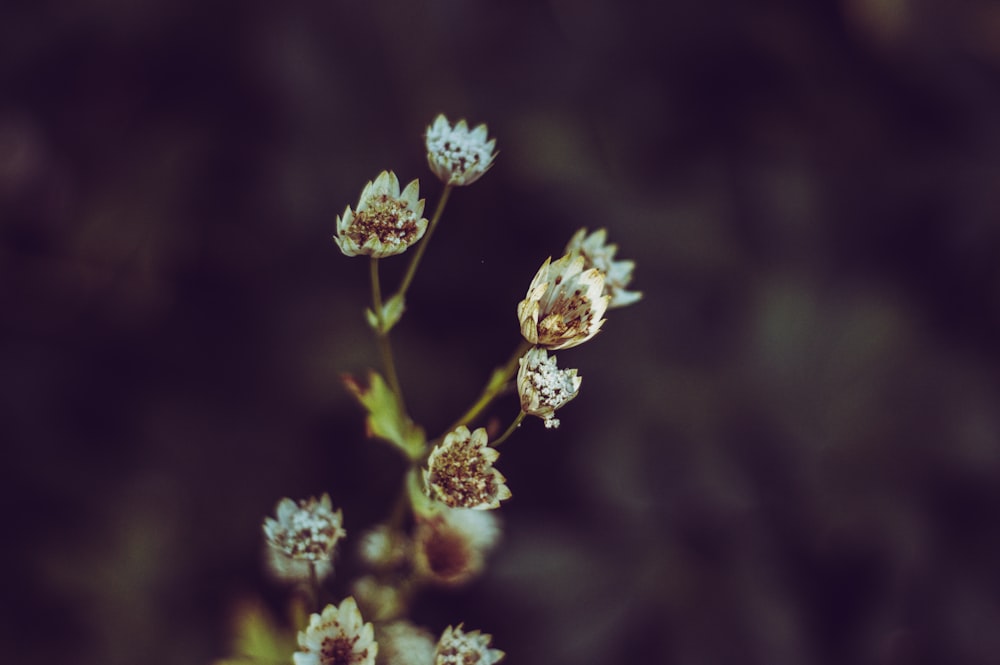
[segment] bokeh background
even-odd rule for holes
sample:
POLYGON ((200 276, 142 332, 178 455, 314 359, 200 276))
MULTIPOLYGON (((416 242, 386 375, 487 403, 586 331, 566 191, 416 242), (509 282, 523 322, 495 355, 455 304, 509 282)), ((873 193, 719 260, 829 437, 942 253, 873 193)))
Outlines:
MULTIPOLYGON (((501 153, 487 177, 454 195, 411 292, 409 313, 394 335, 412 413, 433 432, 447 425, 519 341, 514 310, 536 268, 580 227, 607 227, 623 258, 634 258, 642 303, 613 313, 596 340, 558 355, 585 379, 558 432, 531 421, 505 447, 501 466, 515 494, 502 510, 506 535, 484 578, 463 591, 426 595, 414 617, 436 631, 459 621, 491 633, 512 664, 605 663, 875 664, 1000 663, 1000 6, 988 0, 821 0, 648 0, 218 1, 39 0, 0 8, 0 418, 4 443, 0 648, 7 663, 204 664, 227 653, 229 615, 238 599, 258 595, 276 609, 284 600, 261 573, 260 522, 280 498, 330 492, 354 535, 386 514, 403 468, 390 450, 364 439, 360 412, 338 378, 378 362, 361 314, 368 298, 366 261, 343 257, 331 241, 335 217, 382 168, 419 179, 430 207, 441 191, 423 161, 422 132, 437 112, 488 124, 501 153)), ((517 410, 509 396, 491 414, 503 422, 517 410)), ((382 272, 392 284, 405 259, 382 272)))

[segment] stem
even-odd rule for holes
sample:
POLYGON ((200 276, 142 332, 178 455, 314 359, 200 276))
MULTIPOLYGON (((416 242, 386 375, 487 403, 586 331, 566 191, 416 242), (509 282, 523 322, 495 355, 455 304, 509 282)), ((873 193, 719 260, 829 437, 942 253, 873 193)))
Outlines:
POLYGON ((388 332, 384 331, 383 305, 382 301, 377 258, 371 256, 370 263, 370 271, 374 309, 379 326, 376 336, 385 373, 390 386, 398 401, 401 411, 405 412, 401 388, 395 366, 388 332))
POLYGON ((312 609, 316 612, 320 612, 320 585, 316 569, 315 562, 309 560, 309 590, 310 602, 312 609))
POLYGON ((505 365, 495 370, 477 401, 449 428, 448 433, 462 425, 466 425, 478 416, 504 388, 519 366, 519 360, 532 345, 523 339, 505 365))
POLYGON ((403 298, 413 279, 419 264, 434 231, 439 222, 453 187, 451 184, 445 186, 437 205, 433 216, 429 223, 427 230, 421 243, 416 246, 412 258, 397 294, 403 298))
POLYGON ((518 428, 527 414, 522 410, 503 434, 497 439, 489 444, 494 448, 498 447, 518 428))

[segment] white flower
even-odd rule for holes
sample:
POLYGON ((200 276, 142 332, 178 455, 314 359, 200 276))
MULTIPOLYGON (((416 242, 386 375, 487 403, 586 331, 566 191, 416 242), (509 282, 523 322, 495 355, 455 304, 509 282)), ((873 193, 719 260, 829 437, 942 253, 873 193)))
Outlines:
POLYGON ((606 242, 607 234, 606 229, 600 229, 587 236, 586 228, 580 228, 566 246, 566 253, 573 256, 580 255, 585 259, 585 268, 596 268, 605 274, 605 284, 604 293, 611 296, 609 308, 621 307, 635 303, 643 296, 641 292, 625 290, 631 281, 636 262, 629 260, 614 261, 617 246, 606 242))
POLYGON ((428 495, 451 507, 459 507, 477 509, 494 509, 499 507, 501 501, 511 497, 504 476, 492 466, 500 454, 497 450, 488 446, 486 429, 479 428, 472 432, 465 426, 460 426, 445 437, 442 443, 434 447, 428 459, 428 468, 424 470, 423 476, 428 495))
POLYGON ((298 633, 298 643, 301 650, 293 654, 294 665, 374 665, 379 645, 374 640, 373 624, 364 622, 353 597, 348 597, 341 602, 340 606, 327 605, 321 614, 312 614, 307 629, 298 633))
POLYGON ((603 294, 604 286, 604 274, 596 268, 584 269, 585 261, 583 257, 566 255, 554 262, 550 258, 545 261, 532 280, 525 298, 518 304, 517 312, 523 337, 530 343, 553 349, 569 348, 587 341, 599 332, 610 297, 603 294))
POLYGON ((414 562, 416 572, 425 580, 439 584, 452 586, 462 584, 476 576, 483 570, 486 555, 499 541, 500 529, 495 511, 481 511, 458 508, 447 508, 442 506, 435 514, 419 516, 414 536, 414 562))
POLYGON ((426 141, 428 164, 437 177, 446 184, 459 186, 471 184, 480 178, 491 166, 495 157, 495 139, 487 140, 487 127, 482 123, 470 131, 464 119, 459 121, 453 129, 444 114, 439 114, 432 125, 427 128, 426 141))
POLYGON ((554 417, 555 411, 577 396, 582 380, 575 369, 560 370, 557 366, 555 356, 549 357, 544 348, 534 347, 518 360, 520 365, 516 382, 522 409, 525 413, 542 418, 547 428, 558 427, 560 421, 554 417))
POLYGON ((354 580, 351 586, 351 593, 357 600, 365 615, 376 622, 382 622, 394 619, 404 610, 404 602, 399 588, 392 584, 383 584, 374 575, 364 575, 354 580))
POLYGON ((342 510, 333 511, 329 495, 324 493, 319 500, 312 498, 296 502, 289 498, 282 499, 277 505, 276 512, 277 518, 265 518, 263 530, 268 547, 268 563, 275 576, 283 580, 305 582, 314 574, 320 580, 332 573, 332 560, 338 543, 347 534, 342 525, 342 510))
POLYGON ((408 555, 408 540, 404 534, 397 532, 384 524, 375 527, 364 533, 359 540, 358 547, 358 552, 363 562, 369 567, 379 570, 386 570, 396 567, 405 561, 408 555))
POLYGON ((383 171, 374 182, 368 182, 362 191, 356 211, 347 207, 342 217, 337 216, 335 241, 343 253, 348 256, 366 255, 381 258, 401 253, 419 240, 425 233, 429 221, 421 217, 425 201, 419 198, 419 184, 417 180, 411 181, 401 193, 398 179, 394 173, 383 171))
POLYGON ((457 627, 447 626, 437 645, 435 654, 434 665, 492 665, 500 661, 505 655, 503 651, 489 648, 492 636, 488 634, 483 634, 479 631, 464 632, 461 624, 457 627))
POLYGON ((416 626, 404 619, 379 626, 377 634, 379 644, 378 665, 434 665, 436 644, 431 633, 425 629, 416 626))

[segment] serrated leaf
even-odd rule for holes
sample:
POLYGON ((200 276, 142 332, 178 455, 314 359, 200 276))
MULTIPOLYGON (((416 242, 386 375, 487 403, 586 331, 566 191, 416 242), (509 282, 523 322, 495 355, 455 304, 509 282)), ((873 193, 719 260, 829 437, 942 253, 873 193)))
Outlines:
POLYGON ((380 438, 394 444, 409 458, 416 459, 422 454, 426 441, 423 429, 416 425, 404 412, 396 396, 381 376, 376 371, 369 371, 368 388, 362 387, 351 375, 344 375, 343 380, 346 386, 367 411, 366 430, 368 436, 380 438))

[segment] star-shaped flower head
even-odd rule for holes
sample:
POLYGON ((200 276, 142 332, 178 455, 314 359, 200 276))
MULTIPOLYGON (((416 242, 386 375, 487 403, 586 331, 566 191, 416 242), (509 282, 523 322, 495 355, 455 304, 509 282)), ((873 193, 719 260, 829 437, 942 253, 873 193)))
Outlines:
POLYGON ((632 304, 641 299, 643 293, 635 291, 627 291, 626 286, 631 282, 636 262, 629 260, 614 261, 617 245, 607 243, 607 231, 602 228, 588 235, 586 228, 581 228, 573 235, 566 248, 566 254, 574 256, 579 255, 585 259, 585 268, 596 268, 605 274, 604 294, 612 296, 608 308, 620 307, 632 304))
POLYGON ((490 168, 495 158, 495 139, 487 140, 487 127, 482 123, 470 131, 464 119, 460 120, 453 128, 443 114, 439 114, 432 125, 427 128, 426 141, 428 164, 437 177, 447 185, 463 186, 475 182, 490 168))
POLYGON ((382 171, 374 182, 368 182, 362 191, 356 211, 347 206, 343 215, 337 217, 335 242, 346 256, 366 255, 381 258, 402 253, 420 239, 426 231, 428 221, 421 216, 424 208, 424 200, 419 198, 419 184, 417 180, 411 181, 401 193, 398 179, 392 171, 382 171))
POLYGON ((479 428, 472 432, 465 426, 460 426, 445 437, 442 443, 434 447, 428 459, 428 467, 422 472, 428 495, 450 507, 481 509, 494 509, 499 507, 501 501, 510 497, 511 493, 505 482, 505 477, 492 466, 500 454, 497 450, 488 446, 487 434, 485 428, 479 428))
POLYGON ((302 582, 308 581, 313 573, 321 580, 332 572, 332 560, 339 542, 347 534, 342 525, 343 519, 341 510, 333 511, 329 495, 324 493, 318 501, 315 497, 297 502, 289 498, 282 499, 277 505, 276 512, 277 518, 265 518, 263 530, 268 547, 268 564, 275 576, 282 580, 302 582))
POLYGON ((544 348, 534 347, 519 359, 519 369, 516 383, 523 412, 542 418, 547 428, 554 428, 559 426, 560 421, 554 417, 555 411, 577 396, 582 380, 575 369, 560 370, 557 366, 555 356, 549 357, 544 348))
POLYGON ((448 626, 445 630, 438 642, 435 655, 434 665, 465 665, 473 663, 477 665, 493 665, 501 660, 505 654, 502 650, 488 648, 493 636, 477 631, 464 632, 463 627, 461 623, 456 627, 448 626))
POLYGON ((603 316, 607 308, 610 296, 603 295, 605 277, 597 268, 585 269, 585 259, 581 256, 565 255, 553 263, 549 257, 541 266, 530 285, 525 299, 518 304, 517 311, 522 335, 528 342, 554 350, 568 348, 581 344, 596 335, 604 321, 603 316))
POLYGON ((375 665, 378 648, 371 623, 365 623, 353 597, 348 597, 341 602, 340 606, 327 605, 321 614, 312 614, 307 629, 298 633, 298 643, 301 650, 293 654, 294 665, 375 665))

